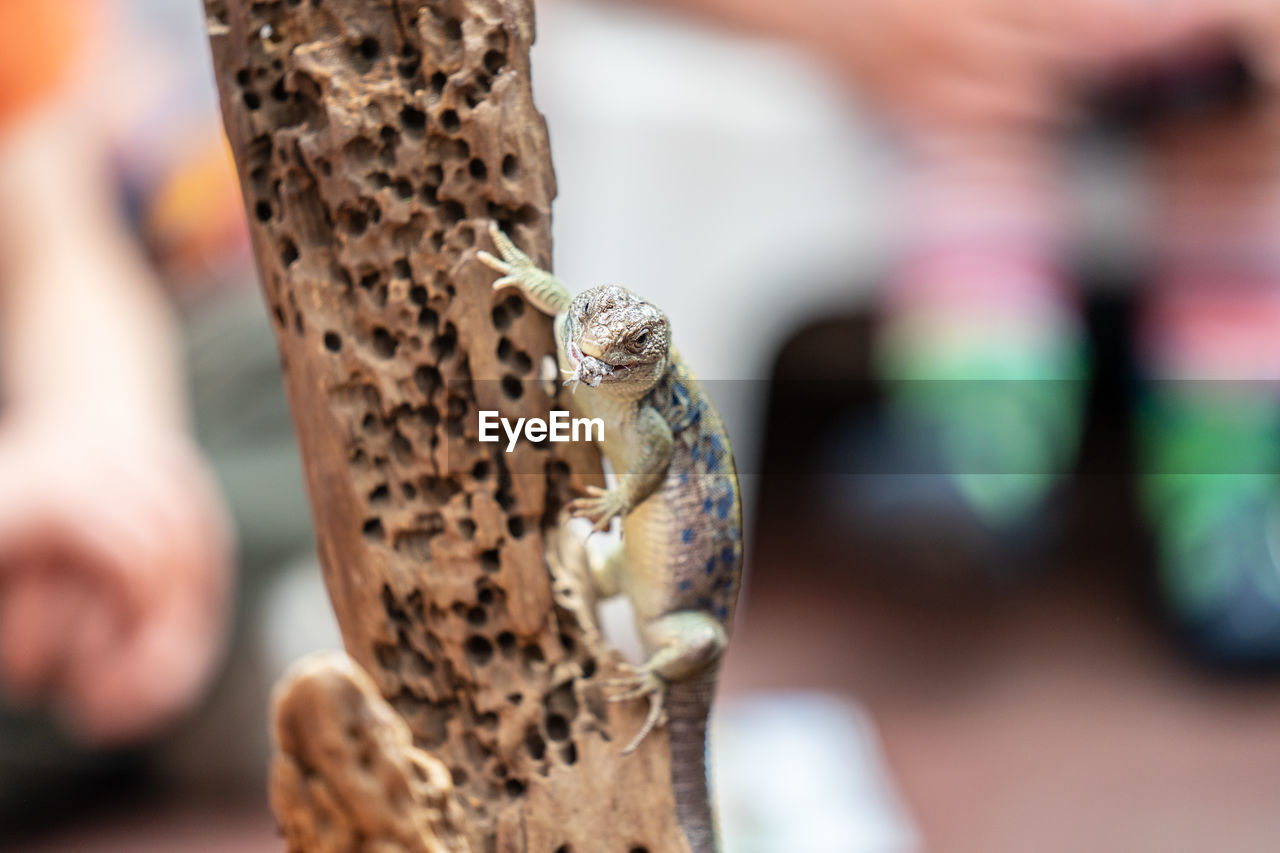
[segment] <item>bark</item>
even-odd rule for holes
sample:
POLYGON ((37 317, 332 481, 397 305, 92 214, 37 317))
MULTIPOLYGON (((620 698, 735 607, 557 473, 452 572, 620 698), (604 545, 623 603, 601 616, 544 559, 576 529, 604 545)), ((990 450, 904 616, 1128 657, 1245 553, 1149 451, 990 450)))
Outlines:
POLYGON ((513 452, 477 441, 479 410, 499 410, 509 418, 542 416, 563 405, 537 376, 553 346, 550 323, 515 295, 492 293, 493 274, 474 258, 493 218, 540 264, 550 265, 550 206, 555 189, 544 122, 532 103, 528 69, 534 10, 523 0, 205 0, 226 128, 237 161, 267 303, 272 314, 304 461, 325 579, 352 663, 328 658, 308 663, 281 686, 276 705, 277 754, 271 795, 289 847, 298 850, 453 850, 579 853, 688 850, 676 824, 666 735, 658 731, 631 757, 619 753, 643 717, 644 706, 604 703, 600 682, 616 673, 617 658, 552 600, 541 535, 576 487, 599 480, 599 458, 584 445, 523 443, 513 452))

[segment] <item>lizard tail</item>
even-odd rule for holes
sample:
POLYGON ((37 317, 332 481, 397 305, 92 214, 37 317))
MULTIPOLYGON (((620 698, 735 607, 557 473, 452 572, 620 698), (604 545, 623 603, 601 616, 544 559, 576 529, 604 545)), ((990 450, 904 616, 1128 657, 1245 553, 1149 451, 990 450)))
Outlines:
POLYGON ((719 850, 716 821, 710 795, 706 763, 708 718, 716 682, 716 667, 712 666, 700 674, 684 681, 670 683, 667 688, 668 732, 672 763, 672 783, 678 822, 688 841, 692 853, 715 853, 719 850))

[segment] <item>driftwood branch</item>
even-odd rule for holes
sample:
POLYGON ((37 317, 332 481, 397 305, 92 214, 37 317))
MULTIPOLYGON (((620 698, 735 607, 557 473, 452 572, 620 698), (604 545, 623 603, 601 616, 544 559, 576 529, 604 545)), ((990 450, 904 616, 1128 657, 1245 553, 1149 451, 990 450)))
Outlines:
POLYGON ((494 219, 541 265, 550 262, 550 206, 555 190, 545 126, 532 101, 528 72, 534 10, 523 0, 205 0, 227 133, 237 161, 267 303, 272 314, 306 473, 325 577, 350 659, 309 661, 281 686, 276 705, 277 750, 272 797, 291 850, 451 850, 583 853, 688 850, 675 822, 666 736, 659 731, 633 756, 620 755, 644 708, 606 704, 598 683, 615 673, 617 658, 554 602, 544 562, 542 531, 576 488, 599 479, 599 459, 582 444, 521 445, 513 452, 477 441, 479 410, 500 410, 507 417, 547 416, 557 393, 536 378, 552 346, 550 323, 514 295, 492 293, 493 274, 474 259, 494 219))
POLYGON ((370 677, 344 653, 317 654, 296 665, 280 682, 274 704, 276 756, 271 773, 271 804, 292 847, 316 853, 341 853, 364 847, 418 853, 455 853, 469 849, 463 831, 463 815, 454 795, 450 772, 441 762, 414 747, 408 726, 378 692, 370 677))

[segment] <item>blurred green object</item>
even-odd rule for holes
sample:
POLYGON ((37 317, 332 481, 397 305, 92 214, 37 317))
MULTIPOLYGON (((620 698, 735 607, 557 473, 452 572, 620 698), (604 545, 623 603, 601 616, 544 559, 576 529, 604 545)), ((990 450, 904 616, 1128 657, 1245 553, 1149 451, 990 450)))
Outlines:
POLYGON ((1280 570, 1276 562, 1277 513, 1280 490, 1280 405, 1273 389, 1261 382, 1157 382, 1143 398, 1139 422, 1143 466, 1142 489, 1145 508, 1156 538, 1161 584, 1172 615, 1197 653, 1219 664, 1280 663, 1280 570))
POLYGON ((890 418, 899 424, 924 426, 939 444, 934 453, 943 471, 981 523, 996 533, 1023 523, 1040 510, 1074 460, 1079 443, 1089 359, 1081 334, 1057 329, 1030 340, 999 335, 946 338, 908 329, 886 335, 881 351, 881 373, 889 382, 890 418))

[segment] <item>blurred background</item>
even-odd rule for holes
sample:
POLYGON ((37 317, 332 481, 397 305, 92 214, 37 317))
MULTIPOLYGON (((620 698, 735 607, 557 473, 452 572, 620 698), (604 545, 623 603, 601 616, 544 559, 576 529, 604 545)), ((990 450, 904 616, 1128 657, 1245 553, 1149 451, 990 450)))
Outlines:
MULTIPOLYGON (((1280 580, 1275 504, 1280 446, 1280 100, 1280 12, 1265 0, 1077 0, 1046 11, 1008 0, 668 0, 664 3, 548 0, 539 4, 533 91, 549 125, 560 190, 555 209, 556 272, 574 290, 609 281, 634 287, 668 312, 677 342, 726 416, 748 497, 748 582, 726 668, 712 748, 727 851, 1268 851, 1280 840, 1280 580)), ((290 660, 338 641, 313 554, 299 468, 216 105, 199 4, 169 0, 13 0, 0 7, 0 670, 0 845, 12 850, 278 850, 264 796, 266 691, 290 660), (119 638, 120 610, 139 606, 147 636, 119 638)))

